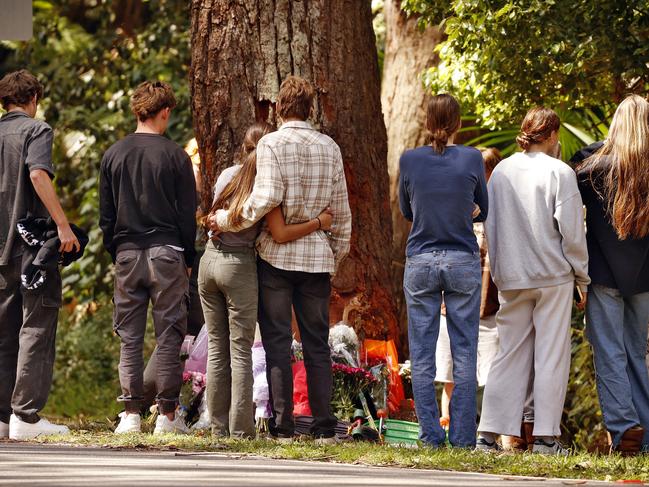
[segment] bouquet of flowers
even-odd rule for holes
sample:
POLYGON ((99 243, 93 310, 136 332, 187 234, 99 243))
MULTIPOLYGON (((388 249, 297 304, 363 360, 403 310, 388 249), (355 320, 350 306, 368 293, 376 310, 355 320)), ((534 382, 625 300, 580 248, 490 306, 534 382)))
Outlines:
POLYGON ((357 408, 356 404, 359 400, 360 395, 365 393, 372 385, 376 383, 376 378, 368 371, 364 369, 347 365, 337 363, 333 363, 332 368, 334 383, 332 401, 335 416, 342 421, 351 421, 354 412, 357 408))

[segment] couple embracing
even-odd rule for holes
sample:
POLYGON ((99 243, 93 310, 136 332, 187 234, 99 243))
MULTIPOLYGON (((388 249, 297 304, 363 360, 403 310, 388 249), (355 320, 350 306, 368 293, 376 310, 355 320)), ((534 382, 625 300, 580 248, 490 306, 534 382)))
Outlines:
POLYGON ((283 124, 276 132, 266 124, 255 124, 248 130, 240 152, 240 164, 225 170, 217 180, 213 205, 206 222, 211 236, 199 268, 199 288, 209 339, 207 378, 207 401, 213 433, 221 436, 254 437, 253 383, 251 350, 258 320, 265 352, 273 415, 269 424, 271 436, 289 442, 294 433, 293 406, 293 381, 291 361, 292 315, 294 311, 304 349, 310 404, 315 419, 311 433, 321 442, 334 441, 335 418, 331 411, 332 372, 328 342, 329 322, 330 276, 348 252, 351 232, 351 216, 340 149, 331 138, 315 130, 307 121, 313 105, 314 89, 308 81, 291 75, 281 84, 276 111, 283 124))

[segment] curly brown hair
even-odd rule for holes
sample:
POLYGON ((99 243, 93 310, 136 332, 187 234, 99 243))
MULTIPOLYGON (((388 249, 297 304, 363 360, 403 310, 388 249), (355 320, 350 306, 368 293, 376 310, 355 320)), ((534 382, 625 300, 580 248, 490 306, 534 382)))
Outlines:
POLYGON ((167 108, 174 109, 177 104, 172 88, 168 83, 158 81, 154 82, 149 81, 145 81, 137 87, 131 96, 130 105, 132 111, 139 121, 144 121, 157 115, 162 109, 167 108))
POLYGON ((38 100, 42 98, 43 92, 43 87, 36 77, 25 69, 9 73, 0 80, 0 101, 6 110, 10 105, 23 106, 27 105, 35 95, 38 100))

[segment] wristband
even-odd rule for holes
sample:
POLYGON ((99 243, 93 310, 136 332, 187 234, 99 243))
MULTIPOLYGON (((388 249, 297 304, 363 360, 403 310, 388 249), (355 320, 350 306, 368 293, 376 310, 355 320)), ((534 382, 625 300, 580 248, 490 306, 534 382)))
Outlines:
POLYGON ((319 216, 316 216, 316 218, 318 222, 318 230, 322 228, 321 220, 320 220, 319 216))

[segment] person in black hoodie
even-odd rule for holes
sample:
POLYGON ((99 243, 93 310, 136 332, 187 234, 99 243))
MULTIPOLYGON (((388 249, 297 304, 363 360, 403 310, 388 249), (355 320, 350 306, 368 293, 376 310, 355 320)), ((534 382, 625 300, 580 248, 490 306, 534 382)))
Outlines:
POLYGON ((195 213, 197 205, 194 177, 190 159, 181 147, 163 136, 176 101, 171 86, 162 82, 143 82, 134 92, 131 99, 131 108, 138 120, 136 131, 111 146, 103 157, 100 173, 100 224, 104 237, 104 244, 115 262, 114 328, 121 341, 119 371, 122 394, 119 398, 126 405, 115 433, 140 431, 140 407, 144 397, 143 374, 143 346, 149 300, 153 308, 152 312, 157 343, 157 399, 159 413, 154 433, 188 432, 183 420, 176 412, 182 380, 180 350, 187 327, 188 278, 195 255, 194 243, 196 231, 195 213))
MULTIPOLYGON (((579 187, 587 211, 586 218, 590 284, 586 312, 587 336, 593 348, 599 398, 605 424, 611 436, 611 449, 626 455, 649 449, 649 376, 645 360, 649 315, 649 160, 649 102, 634 94, 622 102, 616 110, 606 141, 599 147, 593 146, 587 148, 593 155, 585 159, 577 168, 579 187)), ((579 159, 583 150, 572 159, 579 159)))

